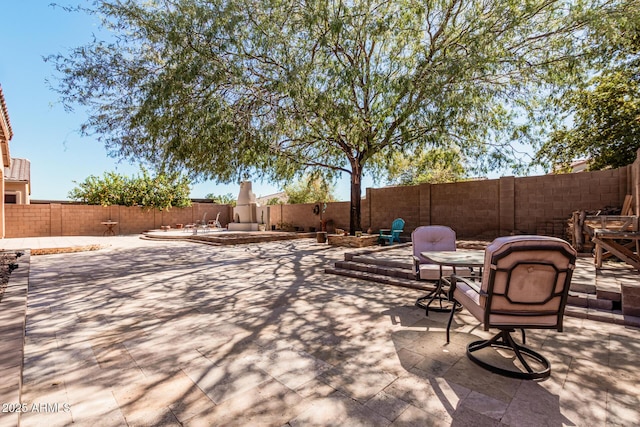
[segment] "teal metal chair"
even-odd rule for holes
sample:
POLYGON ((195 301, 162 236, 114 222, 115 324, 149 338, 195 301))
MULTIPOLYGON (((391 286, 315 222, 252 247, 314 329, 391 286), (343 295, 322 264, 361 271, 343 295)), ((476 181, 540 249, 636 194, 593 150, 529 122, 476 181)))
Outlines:
POLYGON ((402 218, 396 218, 393 222, 390 229, 381 229, 379 232, 379 237, 378 241, 384 245, 387 241, 389 245, 392 245, 394 241, 400 243, 400 235, 403 231, 405 222, 402 218))

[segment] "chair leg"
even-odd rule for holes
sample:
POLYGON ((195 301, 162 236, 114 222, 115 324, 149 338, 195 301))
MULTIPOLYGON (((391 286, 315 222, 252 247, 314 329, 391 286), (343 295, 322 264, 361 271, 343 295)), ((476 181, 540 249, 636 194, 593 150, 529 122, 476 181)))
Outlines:
POLYGON ((415 306, 421 308, 425 310, 425 314, 428 318, 429 312, 429 307, 432 302, 435 298, 437 294, 438 290, 438 286, 437 288, 433 290, 426 295, 417 299, 415 303, 415 306), (424 301, 428 301, 427 300, 429 301, 425 304, 424 301))
MULTIPOLYGON (((425 296, 417 299, 415 305, 420 308, 425 309, 425 314, 428 318, 430 309, 437 312, 448 312, 450 309, 446 307, 443 307, 443 295, 447 296, 448 301, 448 295, 443 289, 441 280, 438 281, 435 289, 430 292, 425 296), (438 298, 439 307, 430 308, 431 304, 438 298), (426 304, 423 302, 427 300, 429 301, 426 304)), ((452 309, 456 307, 454 306, 452 309)))
POLYGON ((489 340, 477 341, 470 343, 467 347, 467 355, 469 359, 478 365, 494 373, 513 378, 533 380, 543 379, 549 377, 551 372, 550 363, 546 358, 537 352, 527 347, 517 344, 513 339, 510 334, 513 330, 502 330, 489 340), (487 347, 511 350, 519 361, 523 366, 526 372, 519 370, 510 370, 492 364, 477 357, 474 353, 487 347), (534 370, 526 359, 532 360, 541 365, 542 369, 534 370))
POLYGON ((460 304, 454 299, 453 301, 452 299, 453 305, 448 321, 446 331, 446 340, 448 344, 450 341, 450 329, 454 314, 455 314, 457 307, 460 304))

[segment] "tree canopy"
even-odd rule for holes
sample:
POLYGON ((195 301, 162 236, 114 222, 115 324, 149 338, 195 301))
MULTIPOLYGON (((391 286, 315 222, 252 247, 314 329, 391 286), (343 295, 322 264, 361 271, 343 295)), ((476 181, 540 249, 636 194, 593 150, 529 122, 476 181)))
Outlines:
POLYGON ((344 2, 339 0, 147 0, 95 0, 88 12, 96 14, 113 34, 112 40, 98 40, 50 58, 62 76, 57 87, 67 107, 86 106, 90 114, 82 129, 104 143, 114 156, 142 159, 162 170, 185 170, 193 177, 228 182, 256 175, 283 182, 312 170, 321 173, 329 180, 345 172, 351 179, 350 232, 361 229, 361 179, 364 173, 384 175, 391 155, 411 154, 418 148, 456 149, 480 169, 508 164, 514 160, 511 143, 524 116, 536 105, 536 98, 551 88, 573 84, 590 61, 589 52, 583 42, 586 23, 617 0, 389 0, 344 2))
POLYGON ((460 151, 453 148, 447 149, 439 148, 435 148, 426 151, 416 150, 413 156, 409 157, 398 153, 394 153, 389 160, 389 165, 388 180, 390 184, 397 185, 414 185, 422 183, 439 183, 454 182, 460 180, 464 177, 465 171, 463 164, 463 160, 460 151))
POLYGON ((222 195, 215 195, 214 193, 210 193, 205 196, 206 199, 211 199, 214 203, 219 204, 227 204, 235 207, 237 201, 235 197, 230 193, 229 193, 222 195))
POLYGON ((537 155, 538 161, 554 165, 556 169, 563 170, 576 158, 585 157, 589 159, 589 170, 596 170, 621 167, 633 163, 637 156, 637 151, 640 147, 640 75, 637 70, 622 69, 608 72, 591 80, 593 88, 575 90, 565 98, 567 108, 572 114, 572 126, 566 126, 553 132, 547 142, 542 146, 537 155))
POLYGON ((336 201, 333 186, 329 183, 321 176, 306 175, 299 180, 295 182, 285 185, 284 190, 287 196, 287 203, 292 204, 326 202, 331 202, 336 201))
POLYGON ((564 119, 549 134, 536 155, 536 163, 558 170, 565 170, 576 158, 589 158, 589 170, 623 167, 631 163, 637 158, 637 151, 640 147, 640 4, 636 1, 623 2, 623 7, 607 20, 593 23, 596 27, 592 33, 594 40, 601 50, 601 58, 604 68, 586 81, 584 85, 573 87, 556 99, 552 99, 555 108, 549 108, 564 119))
POLYGON ((176 174, 171 175, 159 174, 153 177, 143 168, 140 175, 128 177, 114 172, 105 172, 102 177, 92 175, 88 177, 69 192, 69 197, 73 200, 82 202, 86 204, 107 206, 111 205, 136 206, 155 208, 161 210, 173 207, 186 207, 191 205, 189 182, 187 178, 176 174))

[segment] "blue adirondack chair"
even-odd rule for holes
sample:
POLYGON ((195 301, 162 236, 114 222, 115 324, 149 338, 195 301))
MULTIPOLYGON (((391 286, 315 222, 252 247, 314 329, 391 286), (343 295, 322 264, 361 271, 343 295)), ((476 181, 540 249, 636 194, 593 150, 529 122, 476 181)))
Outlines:
POLYGON ((379 239, 378 239, 381 243, 388 242, 389 245, 392 245, 394 241, 400 243, 400 235, 403 231, 405 222, 402 218, 396 218, 392 224, 391 229, 381 229, 379 232, 379 239))

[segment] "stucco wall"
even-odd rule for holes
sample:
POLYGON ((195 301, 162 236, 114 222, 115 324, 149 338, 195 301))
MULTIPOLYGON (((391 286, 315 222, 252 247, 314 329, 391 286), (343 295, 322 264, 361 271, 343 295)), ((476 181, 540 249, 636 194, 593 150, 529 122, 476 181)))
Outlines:
POLYGON ((17 182, 5 182, 4 194, 10 194, 15 193, 18 199, 16 204, 30 204, 30 197, 27 183, 17 182))

